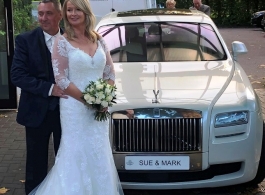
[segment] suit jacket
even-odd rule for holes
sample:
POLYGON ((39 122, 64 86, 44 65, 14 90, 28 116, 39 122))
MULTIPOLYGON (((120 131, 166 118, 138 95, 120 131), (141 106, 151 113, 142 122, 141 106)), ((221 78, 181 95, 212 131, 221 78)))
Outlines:
POLYGON ((199 10, 199 11, 203 12, 209 16, 210 16, 210 7, 208 5, 202 4, 199 10))
MULTIPOLYGON (((209 17, 210 15, 210 7, 208 5, 202 4, 199 10, 200 11, 208 15, 209 17)), ((197 9, 195 7, 191 7, 188 9, 197 9)))
POLYGON ((43 121, 49 109, 54 109, 58 105, 59 99, 58 97, 48 96, 48 94, 52 84, 55 83, 54 78, 51 60, 51 55, 46 45, 43 30, 39 27, 31 31, 21 34, 16 37, 15 44, 15 51, 12 63, 11 70, 11 79, 12 83, 21 89, 21 93, 18 110, 17 118, 17 122, 22 125, 29 127, 38 127, 43 121))

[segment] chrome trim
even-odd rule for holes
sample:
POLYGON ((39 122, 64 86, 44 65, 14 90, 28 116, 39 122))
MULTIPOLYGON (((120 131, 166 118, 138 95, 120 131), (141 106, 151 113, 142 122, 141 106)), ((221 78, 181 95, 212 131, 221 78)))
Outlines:
POLYGON ((154 83, 155 81, 154 86, 155 84, 153 92, 155 97, 155 99, 152 99, 152 103, 155 104, 156 104, 160 103, 157 96, 158 96, 159 92, 158 87, 158 82, 157 73, 156 66, 154 66, 154 81, 155 79, 154 83))
POLYGON ((202 118, 202 111, 184 109, 176 108, 159 108, 155 107, 157 108, 143 108, 131 109, 116 111, 112 113, 112 119, 156 119, 161 118, 159 119, 179 118, 202 118), (155 114, 159 111, 160 113, 158 118, 155 114))
POLYGON ((214 136, 217 138, 223 138, 230 137, 237 136, 245 134, 245 132, 239 132, 241 133, 237 133, 224 135, 214 136))
POLYGON ((7 48, 7 52, 8 56, 10 56, 10 52, 9 39, 9 33, 8 22, 7 9, 5 6, 5 16, 6 22, 5 20, 6 26, 6 38, 7 48))
POLYGON ((121 111, 117 111, 112 114, 111 127, 111 140, 113 153, 118 153, 153 152, 151 153, 160 152, 170 153, 179 152, 177 153, 186 152, 200 152, 202 149, 202 123, 201 112, 197 111, 172 108, 144 108, 140 109, 137 109, 121 111), (154 115, 152 114, 155 109, 159 109, 159 115, 156 110, 154 115))

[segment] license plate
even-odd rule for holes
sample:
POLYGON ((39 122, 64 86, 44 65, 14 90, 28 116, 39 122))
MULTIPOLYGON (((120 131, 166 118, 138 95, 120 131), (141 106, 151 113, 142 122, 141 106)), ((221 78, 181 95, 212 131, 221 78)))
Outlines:
POLYGON ((126 156, 125 159, 125 169, 128 170, 189 170, 190 166, 190 160, 189 156, 126 156))

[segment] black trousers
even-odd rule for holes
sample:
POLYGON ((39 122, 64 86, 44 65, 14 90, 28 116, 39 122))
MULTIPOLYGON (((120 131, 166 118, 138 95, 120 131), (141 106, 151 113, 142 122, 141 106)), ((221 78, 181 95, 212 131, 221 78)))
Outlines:
POLYGON ((60 144, 61 134, 61 127, 60 120, 59 105, 53 110, 49 110, 43 122, 39 127, 35 128, 26 127, 26 147, 27 151, 26 164, 26 172, 25 191, 27 195, 37 186, 41 183, 47 174, 48 166, 48 155, 49 141, 51 134, 53 134, 54 146, 55 153, 56 155, 60 144))

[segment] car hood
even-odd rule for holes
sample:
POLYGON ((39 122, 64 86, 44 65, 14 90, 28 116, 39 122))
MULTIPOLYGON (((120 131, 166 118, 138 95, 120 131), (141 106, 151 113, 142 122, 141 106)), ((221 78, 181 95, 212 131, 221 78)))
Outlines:
POLYGON ((168 107, 166 106, 175 107, 189 107, 193 104, 208 105, 217 100, 224 90, 233 76, 234 68, 233 61, 227 60, 223 61, 187 62, 165 62, 153 63, 149 62, 145 63, 115 63, 116 82, 117 90, 117 103, 114 110, 128 108, 151 107, 161 106, 168 107))

